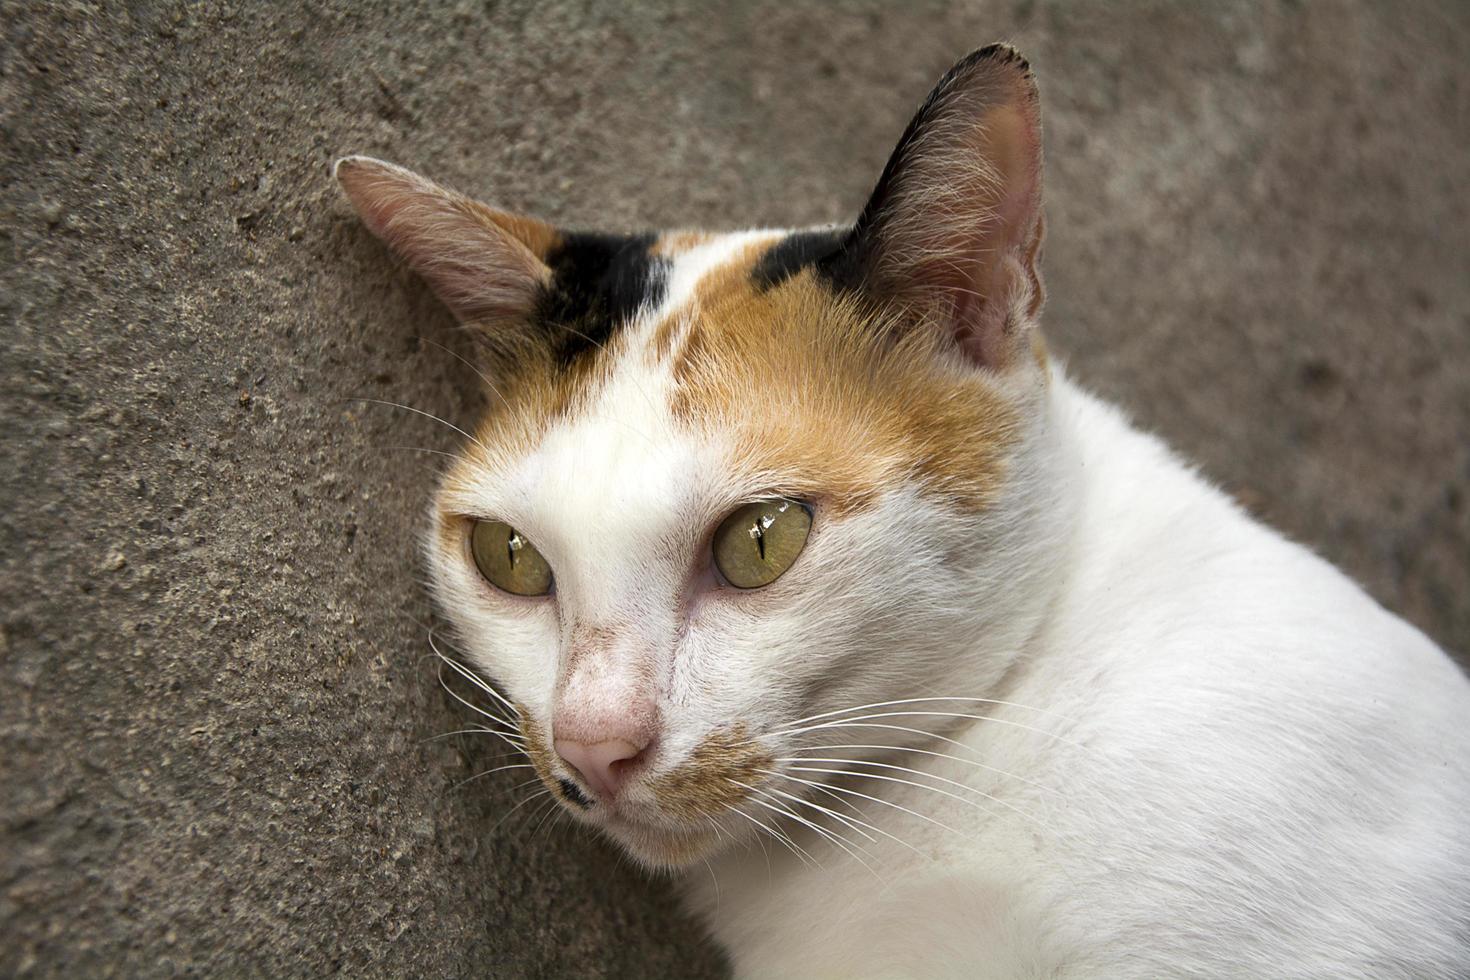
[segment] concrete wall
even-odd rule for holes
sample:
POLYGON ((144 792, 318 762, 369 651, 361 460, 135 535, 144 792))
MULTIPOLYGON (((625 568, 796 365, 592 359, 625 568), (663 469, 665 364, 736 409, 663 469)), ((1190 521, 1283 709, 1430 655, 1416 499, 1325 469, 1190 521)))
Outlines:
POLYGON ((1082 380, 1128 407, 1280 527, 1324 552, 1447 646, 1470 651, 1470 298, 1469 7, 1462 3, 792 3, 624 5, 596 2, 405 4, 343 0, 325 5, 4 3, 0 62, 0 441, 0 975, 411 974, 430 976, 718 976, 721 968, 659 883, 529 806, 503 823, 520 771, 452 785, 497 763, 498 747, 469 739, 423 740, 469 721, 434 682, 414 541, 437 459, 393 447, 452 448, 456 435, 416 415, 350 399, 389 399, 463 423, 480 407, 449 316, 358 227, 329 184, 329 160, 347 150, 382 154, 498 202, 579 226, 798 224, 852 216, 909 113, 948 62, 980 42, 1011 37, 1030 54, 1043 82, 1049 161, 1048 336, 1082 380))

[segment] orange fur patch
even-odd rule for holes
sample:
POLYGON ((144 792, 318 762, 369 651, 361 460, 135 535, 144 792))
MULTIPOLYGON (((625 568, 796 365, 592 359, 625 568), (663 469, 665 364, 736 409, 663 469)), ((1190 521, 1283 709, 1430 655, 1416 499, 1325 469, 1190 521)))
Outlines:
POLYGON ((554 795, 560 798, 562 793, 558 778, 555 774, 552 763, 553 755, 544 733, 536 723, 530 720, 530 715, 524 707, 518 704, 514 706, 519 718, 518 726, 525 740, 525 752, 533 766, 536 774, 554 795))
POLYGON ((823 500, 837 510, 859 507, 907 479, 919 479, 968 510, 983 509, 993 499, 1004 473, 1009 448, 1018 437, 1019 415, 983 374, 944 347, 939 331, 914 324, 903 330, 896 316, 880 316, 856 300, 835 295, 808 269, 767 292, 759 292, 748 275, 748 263, 740 260, 701 283, 697 312, 673 369, 676 386, 672 410, 687 424, 734 438, 740 467, 770 491, 823 500))
POLYGON ((774 761, 763 747, 750 740, 742 725, 712 733, 695 750, 686 761, 675 770, 659 775, 650 784, 664 813, 689 822, 720 815, 746 798, 749 792, 737 783, 753 785, 762 778, 760 770, 774 765, 774 761))

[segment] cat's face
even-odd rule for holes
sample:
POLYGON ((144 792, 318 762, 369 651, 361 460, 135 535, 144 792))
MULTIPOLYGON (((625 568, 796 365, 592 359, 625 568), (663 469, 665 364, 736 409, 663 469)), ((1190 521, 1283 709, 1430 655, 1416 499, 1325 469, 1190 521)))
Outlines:
POLYGON ((480 339, 492 407, 442 481, 426 546, 435 590, 466 655, 514 705, 521 740, 538 775, 573 814, 602 828, 649 864, 682 865, 755 832, 811 795, 785 768, 792 755, 826 743, 906 744, 944 719, 902 716, 859 729, 824 727, 848 708, 933 694, 983 695, 1006 670, 1037 617, 1035 579, 1048 573, 1055 548, 1044 355, 1032 326, 1039 303, 1039 135, 1034 90, 1023 62, 1006 49, 989 49, 959 63, 919 114, 856 227, 836 232, 600 236, 571 234, 461 198, 401 169, 358 157, 342 161, 338 175, 369 225, 422 272, 480 339))

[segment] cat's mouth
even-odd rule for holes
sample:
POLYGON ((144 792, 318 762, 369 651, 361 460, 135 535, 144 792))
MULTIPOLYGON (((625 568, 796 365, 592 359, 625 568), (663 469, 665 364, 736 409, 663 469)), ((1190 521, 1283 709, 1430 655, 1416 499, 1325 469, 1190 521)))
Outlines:
POLYGON ((654 866, 681 867, 698 860, 717 846, 719 838, 732 836, 723 826, 738 817, 739 809, 775 763, 769 748, 751 738, 740 724, 711 732, 682 761, 668 768, 651 767, 613 800, 597 800, 561 771, 543 733, 533 723, 522 723, 526 752, 543 784, 569 809, 622 843, 635 857, 654 866))

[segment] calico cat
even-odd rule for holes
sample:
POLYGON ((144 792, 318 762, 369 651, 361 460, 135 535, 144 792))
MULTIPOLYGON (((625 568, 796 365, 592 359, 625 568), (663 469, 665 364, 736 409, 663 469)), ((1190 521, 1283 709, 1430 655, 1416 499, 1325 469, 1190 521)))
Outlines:
POLYGON ((473 667, 495 681, 510 718, 506 732, 565 808, 650 867, 683 870, 688 899, 744 977, 1468 977, 1470 966, 1470 683, 1436 646, 1306 549, 1257 523, 1161 445, 1069 380, 1041 342, 1041 122, 1032 71, 1012 48, 992 45, 960 60, 910 122, 856 223, 836 230, 578 234, 476 202, 386 162, 349 156, 335 174, 366 225, 421 274, 475 337, 493 407, 443 478, 426 547, 435 593, 473 667))

